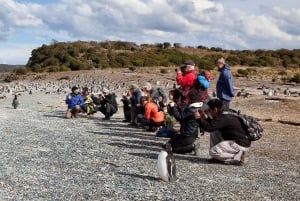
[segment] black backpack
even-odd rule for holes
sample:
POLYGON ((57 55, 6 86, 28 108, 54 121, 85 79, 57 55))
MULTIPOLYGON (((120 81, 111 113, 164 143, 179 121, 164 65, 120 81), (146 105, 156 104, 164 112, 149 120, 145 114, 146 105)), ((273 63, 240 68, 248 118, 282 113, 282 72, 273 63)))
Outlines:
POLYGON ((263 133, 263 129, 262 127, 257 121, 254 117, 242 114, 240 114, 240 111, 231 110, 229 111, 223 111, 222 114, 229 114, 235 116, 239 118, 243 126, 246 131, 248 136, 247 136, 250 141, 254 141, 258 140, 262 137, 263 133))

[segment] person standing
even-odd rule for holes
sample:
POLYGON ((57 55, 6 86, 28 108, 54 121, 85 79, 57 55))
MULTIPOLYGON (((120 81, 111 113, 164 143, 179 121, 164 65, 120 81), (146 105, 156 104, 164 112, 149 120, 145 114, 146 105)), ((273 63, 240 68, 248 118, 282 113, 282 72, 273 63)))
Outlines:
POLYGON ((230 68, 231 67, 227 64, 226 63, 224 58, 221 58, 217 60, 216 65, 220 73, 216 86, 217 97, 222 101, 225 108, 229 108, 230 106, 230 102, 234 96, 234 91, 232 78, 232 74, 230 68))

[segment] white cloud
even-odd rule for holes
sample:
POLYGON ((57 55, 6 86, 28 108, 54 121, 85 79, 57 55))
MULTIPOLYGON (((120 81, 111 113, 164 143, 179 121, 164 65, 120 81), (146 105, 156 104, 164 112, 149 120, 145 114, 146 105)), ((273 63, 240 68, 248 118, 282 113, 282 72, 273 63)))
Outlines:
POLYGON ((19 3, 12 0, 0 0, 0 40, 10 40, 11 36, 17 32, 31 33, 37 42, 48 43, 53 39, 60 41, 85 40, 126 40, 138 43, 151 43, 167 41, 172 43, 177 42, 192 46, 202 45, 236 49, 252 49, 261 48, 265 49, 290 48, 300 47, 300 2, 293 1, 292 3, 275 0, 246 0, 242 1, 236 0, 221 1, 217 0, 112 0, 63 0, 50 4, 19 3))

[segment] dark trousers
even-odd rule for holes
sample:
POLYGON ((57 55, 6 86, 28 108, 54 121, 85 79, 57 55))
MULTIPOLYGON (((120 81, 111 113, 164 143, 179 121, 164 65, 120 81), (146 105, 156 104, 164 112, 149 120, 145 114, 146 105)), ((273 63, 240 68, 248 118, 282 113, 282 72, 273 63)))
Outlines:
POLYGON ((229 101, 222 99, 223 107, 225 109, 229 109, 230 107, 230 101, 229 101))
POLYGON ((117 108, 111 104, 109 103, 104 104, 106 105, 101 105, 101 108, 100 106, 99 111, 105 115, 105 117, 110 117, 117 112, 117 108))
POLYGON ((149 128, 149 130, 154 130, 161 126, 163 126, 165 122, 164 121, 160 122, 155 122, 151 120, 148 120, 143 117, 143 114, 139 114, 137 118, 138 118, 138 123, 141 123, 142 126, 148 126, 149 128))
POLYGON ((175 153, 181 154, 188 153, 192 152, 194 149, 194 143, 196 139, 196 137, 190 136, 186 136, 181 134, 177 134, 179 135, 176 135, 169 140, 169 144, 170 143, 172 147, 172 151, 175 153))
POLYGON ((129 123, 131 120, 131 107, 128 105, 123 105, 123 109, 125 121, 126 119, 129 123))

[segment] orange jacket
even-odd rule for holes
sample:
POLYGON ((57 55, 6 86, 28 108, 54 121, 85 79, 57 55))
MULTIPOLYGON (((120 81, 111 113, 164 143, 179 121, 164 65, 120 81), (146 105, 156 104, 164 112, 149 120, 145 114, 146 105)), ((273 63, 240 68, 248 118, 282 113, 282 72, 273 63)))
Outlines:
POLYGON ((155 103, 149 102, 144 105, 145 112, 144 114, 144 118, 148 120, 152 120, 154 122, 163 122, 164 120, 164 113, 162 111, 158 111, 158 107, 155 103))

